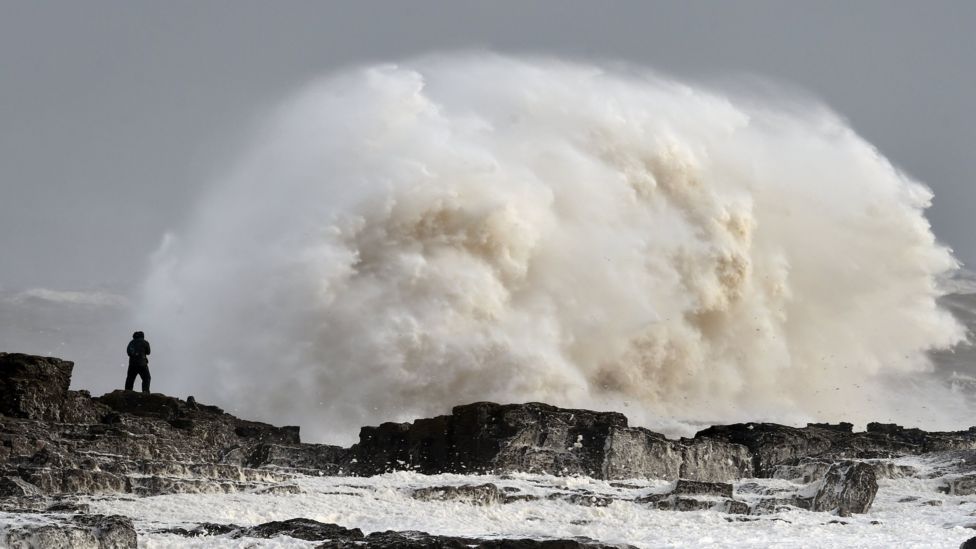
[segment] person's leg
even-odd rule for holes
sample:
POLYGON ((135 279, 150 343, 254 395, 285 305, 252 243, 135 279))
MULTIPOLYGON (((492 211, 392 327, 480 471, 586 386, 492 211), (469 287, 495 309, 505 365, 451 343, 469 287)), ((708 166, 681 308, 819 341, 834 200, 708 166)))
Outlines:
POLYGON ((141 373, 142 383, 142 392, 148 394, 150 391, 150 386, 151 376, 149 370, 148 365, 143 365, 141 373))
POLYGON ((130 364, 128 368, 125 383, 125 390, 129 391, 133 390, 134 382, 137 372, 136 368, 130 364))

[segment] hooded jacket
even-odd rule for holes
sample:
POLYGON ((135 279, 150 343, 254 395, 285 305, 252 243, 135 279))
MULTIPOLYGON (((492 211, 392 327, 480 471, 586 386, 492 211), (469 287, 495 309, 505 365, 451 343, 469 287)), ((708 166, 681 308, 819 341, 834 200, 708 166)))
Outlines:
POLYGON ((126 350, 130 364, 144 364, 148 362, 147 356, 150 354, 151 350, 149 342, 145 340, 143 332, 140 331, 133 334, 133 338, 129 343, 126 350))

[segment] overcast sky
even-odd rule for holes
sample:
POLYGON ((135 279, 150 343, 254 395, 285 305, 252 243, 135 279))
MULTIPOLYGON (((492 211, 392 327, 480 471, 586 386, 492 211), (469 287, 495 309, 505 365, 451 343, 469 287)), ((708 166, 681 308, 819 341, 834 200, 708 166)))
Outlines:
POLYGON ((929 213, 937 234, 967 263, 976 264, 971 210, 976 202, 973 161, 976 138, 976 2, 731 2, 577 2, 406 2, 84 1, 55 2, 0 0, 0 288, 114 289, 123 292, 142 278, 148 256, 166 230, 179 228, 203 185, 227 166, 251 124, 277 102, 311 78, 350 64, 395 60, 431 51, 480 48, 511 53, 545 53, 570 57, 622 59, 688 78, 716 79, 744 73, 761 75, 803 88, 849 119, 853 127, 900 167, 935 190, 935 206, 929 213))

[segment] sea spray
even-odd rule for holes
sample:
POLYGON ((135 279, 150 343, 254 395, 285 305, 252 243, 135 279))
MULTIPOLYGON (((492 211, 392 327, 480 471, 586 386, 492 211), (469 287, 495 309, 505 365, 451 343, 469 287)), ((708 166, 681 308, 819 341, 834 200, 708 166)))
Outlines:
POLYGON ((447 412, 452 405, 474 401, 543 401, 564 406, 614 408, 649 426, 733 420, 895 420, 939 426, 960 420, 926 407, 933 392, 898 390, 930 367, 926 350, 951 346, 965 336, 956 321, 937 305, 937 279, 957 267, 950 251, 936 242, 924 214, 932 193, 903 174, 824 107, 782 97, 788 109, 690 86, 637 69, 612 69, 552 60, 461 54, 355 69, 312 83, 272 114, 238 164, 201 199, 192 222, 168 236, 156 254, 141 299, 141 322, 165 362, 159 374, 188 393, 273 420, 301 423, 308 438, 348 441, 359 425, 447 412))

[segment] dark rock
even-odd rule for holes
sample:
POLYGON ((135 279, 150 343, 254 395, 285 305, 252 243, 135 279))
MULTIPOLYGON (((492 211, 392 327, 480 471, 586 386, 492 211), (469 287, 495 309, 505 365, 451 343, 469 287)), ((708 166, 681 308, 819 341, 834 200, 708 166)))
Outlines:
POLYGON ((110 408, 92 399, 91 395, 88 391, 82 390, 80 391, 68 391, 62 409, 62 414, 61 421, 66 423, 85 424, 101 423, 105 417, 111 413, 110 408))
POLYGON ((853 424, 846 422, 841 422, 836 424, 824 423, 808 423, 806 427, 812 428, 836 431, 844 433, 853 433, 853 424))
POLYGON ((680 450, 681 460, 679 476, 684 479, 718 482, 726 482, 753 476, 752 455, 747 447, 738 444, 705 438, 697 439, 683 440, 680 450))
POLYGON ((700 496, 704 495, 731 498, 733 494, 733 488, 731 484, 724 483, 706 482, 679 479, 670 494, 681 495, 700 496))
POLYGON ((454 408, 451 415, 405 423, 388 423, 361 429, 359 443, 352 448, 350 461, 356 474, 369 475, 400 469, 413 470, 429 474, 445 473, 534 472, 562 475, 584 475, 604 479, 644 478, 677 479, 684 466, 688 476, 705 480, 734 480, 751 471, 751 457, 745 446, 718 440, 673 441, 646 429, 629 427, 622 414, 558 408, 538 403, 511 405, 477 403, 454 408))
POLYGON ((329 524, 303 518, 296 518, 283 521, 275 521, 261 524, 253 527, 240 529, 234 533, 232 537, 245 537, 272 538, 280 535, 284 535, 298 539, 309 541, 342 540, 347 541, 360 540, 364 537, 360 529, 349 529, 333 524, 329 524))
POLYGON ((343 468, 348 469, 348 450, 337 446, 318 444, 284 445, 277 444, 258 444, 244 462, 248 467, 269 467, 306 472, 313 472, 331 475, 338 475, 343 468))
POLYGON ((60 421, 74 363, 51 357, 45 357, 13 353, 0 353, 0 414, 14 417, 53 421, 60 421))
POLYGON ((661 435, 642 428, 614 428, 608 435, 605 445, 604 461, 599 478, 614 479, 643 478, 652 478, 670 480, 679 477, 682 460, 680 451, 673 442, 661 435))
POLYGON ((202 523, 189 530, 181 528, 176 528, 160 530, 159 533, 173 534, 188 537, 212 536, 225 535, 242 529, 235 525, 231 525, 211 523, 202 523))
POLYGON ((41 491, 38 487, 18 477, 10 476, 0 477, 0 497, 26 497, 39 495, 41 491))
POLYGON ((298 495, 306 493, 297 484, 280 484, 264 488, 257 489, 254 493, 280 496, 285 495, 298 495))
POLYGON ((479 485, 446 486, 436 487, 428 487, 415 490, 411 494, 413 498, 423 501, 457 501, 479 505, 488 505, 502 502, 506 496, 496 485, 489 483, 479 485))
POLYGON ((575 505, 579 505, 585 507, 608 507, 615 499, 590 493, 573 493, 571 494, 555 494, 549 499, 558 499, 575 505))
POLYGON ((976 549, 976 537, 972 537, 964 542, 960 545, 960 549, 976 549))
POLYGON ((692 497, 688 497, 677 495, 669 495, 654 502, 655 507, 660 510, 677 511, 693 511, 708 510, 730 514, 747 514, 749 511, 749 507, 746 503, 729 498, 717 499, 703 499, 692 497))
POLYGON ((801 458, 797 464, 793 465, 776 465, 769 476, 772 478, 779 478, 801 483, 806 484, 822 479, 826 474, 833 462, 829 460, 813 458, 801 458))
POLYGON ((939 490, 944 493, 959 496, 976 494, 976 474, 971 474, 946 480, 946 484, 939 490))
POLYGON ((878 488, 876 477, 873 467, 863 462, 840 462, 832 465, 825 475, 820 488, 812 501, 811 510, 836 512, 841 516, 848 516, 853 513, 866 513, 873 502, 878 488))
POLYGON ((16 527, 7 531, 4 546, 21 549, 69 548, 74 549, 135 549, 137 545, 137 535, 130 518, 114 515, 110 516, 98 515, 80 515, 71 517, 70 522, 16 527))
POLYGON ((753 476, 766 477, 771 475, 777 465, 789 464, 804 457, 816 455, 826 452, 832 447, 836 431, 812 428, 802 429, 767 423, 750 423, 721 426, 714 426, 697 433, 694 439, 705 438, 715 439, 746 446, 753 455, 753 476))

